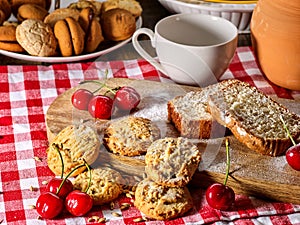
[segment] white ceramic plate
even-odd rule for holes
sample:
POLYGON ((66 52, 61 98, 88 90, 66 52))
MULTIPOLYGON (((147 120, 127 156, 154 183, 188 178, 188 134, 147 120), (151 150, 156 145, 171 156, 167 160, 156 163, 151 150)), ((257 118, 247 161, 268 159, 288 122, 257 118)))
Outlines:
MULTIPOLYGON (((65 57, 60 56, 54 57, 42 57, 27 55, 29 54, 18 53, 2 50, 0 48, 0 54, 14 58, 22 60, 37 62, 52 63, 74 62, 87 60, 90 59, 95 58, 113 51, 123 46, 131 40, 131 38, 129 38, 123 41, 114 43, 112 42, 107 45, 108 47, 98 51, 92 53, 75 56, 65 57)), ((61 0, 61 4, 60 7, 62 8, 66 7, 73 2, 77 2, 73 0, 61 0)), ((139 17, 136 22, 136 29, 143 27, 142 26, 142 19, 143 18, 139 17)), ((52 2, 52 3, 51 7, 49 11, 55 10, 54 9, 54 0, 52 2)), ((9 20, 13 21, 16 18, 11 17, 9 20)))
POLYGON ((257 4, 232 4, 216 3, 212 3, 208 2, 199 4, 191 3, 187 0, 186 1, 174 0, 159 0, 160 3, 169 11, 173 13, 195 13, 208 14, 224 18, 232 22, 238 29, 240 33, 250 33, 250 23, 253 9, 257 4))
MULTIPOLYGON (((124 41, 118 42, 110 47, 107 48, 102 50, 87 54, 80 55, 76 56, 64 57, 58 56, 60 57, 43 57, 33 56, 25 54, 12 52, 3 50, 0 50, 0 54, 8 56, 14 58, 22 60, 38 62, 50 63, 54 63, 73 62, 82 61, 90 59, 95 58, 113 51, 114 50, 120 48, 131 40, 131 38, 125 40, 124 41)), ((142 21, 141 17, 139 17, 136 23, 136 25, 137 29, 141 27, 142 25, 142 21)))

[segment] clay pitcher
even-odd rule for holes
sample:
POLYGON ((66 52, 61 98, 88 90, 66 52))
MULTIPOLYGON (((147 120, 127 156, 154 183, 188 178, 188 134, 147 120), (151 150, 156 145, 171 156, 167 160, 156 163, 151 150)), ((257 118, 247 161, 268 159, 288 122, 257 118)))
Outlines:
POLYGON ((282 87, 294 90, 300 90, 300 0, 259 0, 253 12, 250 26, 253 48, 258 62, 265 76, 273 83, 282 87))

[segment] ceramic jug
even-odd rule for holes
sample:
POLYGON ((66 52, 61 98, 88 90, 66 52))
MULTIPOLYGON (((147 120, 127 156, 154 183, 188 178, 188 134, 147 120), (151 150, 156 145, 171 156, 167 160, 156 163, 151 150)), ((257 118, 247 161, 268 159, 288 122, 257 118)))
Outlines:
POLYGON ((259 0, 253 12, 250 26, 252 43, 256 58, 265 76, 273 83, 282 87, 294 90, 300 90, 300 0, 259 0))

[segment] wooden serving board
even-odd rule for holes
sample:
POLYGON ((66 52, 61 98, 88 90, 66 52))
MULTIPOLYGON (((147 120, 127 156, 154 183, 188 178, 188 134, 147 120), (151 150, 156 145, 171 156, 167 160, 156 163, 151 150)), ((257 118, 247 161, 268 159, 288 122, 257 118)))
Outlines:
MULTIPOLYGON (((234 138, 231 134, 227 135, 230 141, 231 167, 231 171, 228 183, 237 193, 271 199, 277 201, 289 202, 293 203, 300 204, 300 173, 290 168, 287 164, 284 156, 277 157, 263 156, 249 149, 234 138)), ((133 115, 149 118, 153 121, 160 127, 162 136, 179 136, 173 125, 168 122, 167 117, 167 102, 175 96, 182 95, 189 91, 200 89, 196 87, 184 86, 171 83, 165 83, 117 78, 105 80, 108 86, 113 87, 128 85, 134 87, 141 95, 142 100, 133 115)), ((81 123, 83 122, 92 126, 98 131, 100 140, 102 137, 102 131, 108 121, 95 120, 90 116, 88 112, 74 109, 71 103, 71 97, 74 91, 78 88, 86 88, 93 91, 100 87, 92 83, 87 83, 69 90, 58 96, 50 106, 46 115, 46 123, 49 142, 61 130, 67 125, 81 123)), ((202 159, 199 168, 190 184, 190 187, 196 186, 205 188, 213 182, 223 182, 226 168, 226 156, 225 151, 224 138, 218 138, 207 140, 193 140, 199 147, 202 152, 202 159)), ((109 166, 127 175, 142 177, 144 172, 144 161, 143 157, 128 157, 120 156, 110 153, 102 145, 98 160, 91 166, 109 166)), ((275 99, 293 111, 300 114, 300 102, 283 99, 275 99)), ((116 113, 112 118, 117 118, 125 115, 119 115, 116 113)))

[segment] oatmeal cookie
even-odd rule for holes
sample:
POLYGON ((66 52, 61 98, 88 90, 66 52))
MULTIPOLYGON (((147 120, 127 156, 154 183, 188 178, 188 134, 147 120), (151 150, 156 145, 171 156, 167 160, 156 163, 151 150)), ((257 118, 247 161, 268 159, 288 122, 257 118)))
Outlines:
MULTIPOLYGON (((115 199, 121 194, 123 190, 122 186, 124 185, 124 181, 120 173, 112 169, 108 168, 96 168, 91 170, 91 174, 92 178, 91 181, 91 185, 87 192, 92 198, 95 205, 100 205, 111 202, 115 199)), ((85 172, 78 175, 73 181, 74 188, 83 191, 85 191, 88 185, 89 176, 89 172, 85 170, 85 172)))
MULTIPOLYGON (((61 175, 62 165, 57 149, 58 148, 61 153, 64 163, 64 175, 67 175, 71 170, 80 165, 84 163, 83 158, 90 166, 97 158, 99 153, 100 143, 97 135, 93 129, 87 126, 83 125, 69 125, 60 132, 53 140, 50 144, 47 150, 47 161, 49 167, 55 175, 61 175)), ((84 171, 87 167, 81 167, 70 176, 75 176, 79 174, 84 171)))
POLYGON ((136 189, 135 194, 135 199, 134 203, 135 207, 145 214, 149 217, 159 220, 166 220, 175 218, 181 216, 193 207, 193 202, 189 190, 185 187, 170 187, 162 186, 150 180, 145 179, 139 183, 136 189))
POLYGON ((112 121, 109 125, 104 132, 104 143, 113 153, 128 156, 134 156, 138 155, 145 154, 149 145, 160 137, 160 130, 151 120, 141 117, 137 117, 129 116, 118 120, 112 121))
POLYGON ((157 140, 150 145, 147 151, 145 158, 145 171, 148 177, 159 184, 172 187, 180 187, 184 186, 191 180, 194 173, 198 167, 201 159, 201 154, 197 146, 190 142, 188 139, 180 137, 178 138, 172 138, 169 137, 157 140))

